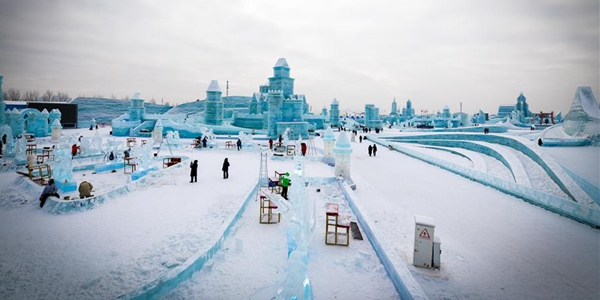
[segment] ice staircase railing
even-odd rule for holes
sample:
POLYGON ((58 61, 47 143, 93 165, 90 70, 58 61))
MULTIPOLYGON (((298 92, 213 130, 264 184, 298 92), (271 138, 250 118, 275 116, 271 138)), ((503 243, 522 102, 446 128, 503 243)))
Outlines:
POLYGON ((141 130, 149 130, 153 128, 155 122, 153 121, 143 121, 142 123, 130 129, 130 135, 133 136, 137 136, 140 134, 141 130))
MULTIPOLYGON (((600 229, 600 209, 595 208, 549 194, 499 178, 468 168, 463 167, 429 155, 415 151, 399 145, 394 145, 393 149, 414 158, 418 159, 454 173, 504 192, 505 193, 517 197, 548 210, 582 223, 600 229)), ((371 139, 387 148, 390 144, 378 139, 371 139)))
POLYGON ((591 199, 593 199, 600 207, 600 187, 586 179, 582 177, 567 167, 563 165, 560 166, 565 170, 568 175, 572 177, 575 182, 589 195, 591 199))
MULTIPOLYGON (((101 205, 108 201, 130 193, 150 184, 153 179, 164 176, 170 173, 186 164, 189 158, 187 157, 182 157, 182 162, 165 169, 150 173, 146 176, 138 180, 131 182, 102 194, 87 198, 72 200, 64 200, 53 197, 49 197, 44 207, 45 210, 52 214, 59 214, 84 211, 93 209, 97 206, 101 205)), ((79 166, 77 170, 84 170, 83 166, 79 166)), ((86 166, 93 168, 94 164, 86 166)))
POLYGON ((483 159, 479 153, 474 153, 478 156, 475 156, 471 154, 463 153, 456 149, 453 149, 445 147, 427 146, 423 146, 430 149, 431 149, 443 151, 451 153, 467 159, 474 165, 474 169, 478 170, 485 173, 487 172, 487 167, 484 160, 483 159))
MULTIPOLYGON (((512 148, 523 153, 543 168, 550 178, 560 187, 563 192, 568 195, 571 200, 593 207, 598 208, 596 204, 582 189, 572 178, 568 176, 562 168, 550 158, 544 159, 539 151, 529 147, 522 141, 525 139, 518 137, 507 137, 498 135, 488 134, 430 134, 428 135, 416 135, 408 137, 388 136, 384 138, 387 140, 401 142, 406 139, 420 139, 453 140, 457 141, 462 140, 478 141, 498 144, 512 148)), ((378 138, 370 137, 372 140, 382 142, 378 138)))

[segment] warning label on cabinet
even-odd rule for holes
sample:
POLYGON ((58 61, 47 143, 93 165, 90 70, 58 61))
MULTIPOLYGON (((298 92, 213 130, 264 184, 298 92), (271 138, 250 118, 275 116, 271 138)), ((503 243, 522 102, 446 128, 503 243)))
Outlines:
POLYGON ((430 239, 430 236, 426 228, 424 228, 422 232, 419 235, 420 238, 426 239, 430 239))

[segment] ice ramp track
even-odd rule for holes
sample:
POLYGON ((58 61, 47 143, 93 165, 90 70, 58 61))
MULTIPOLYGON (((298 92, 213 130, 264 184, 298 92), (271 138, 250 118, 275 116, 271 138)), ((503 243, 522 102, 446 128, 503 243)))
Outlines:
MULTIPOLYGON (((236 224, 245 212, 248 205, 255 198, 259 188, 258 183, 252 189, 236 214, 225 220, 224 224, 228 224, 222 232, 221 236, 215 238, 214 244, 205 252, 190 258, 186 262, 147 284, 132 291, 118 296, 114 299, 158 299, 167 295, 179 285, 192 277, 194 273, 201 270, 206 263, 216 255, 232 232, 236 224)), ((360 212, 360 208, 352 198, 353 192, 350 186, 342 179, 328 178, 329 184, 339 185, 341 190, 357 220, 358 224, 362 227, 365 235, 378 257, 401 299, 429 299, 416 281, 403 261, 390 261, 378 238, 381 234, 371 229, 369 225, 370 220, 365 218, 360 212)), ((289 204, 280 196, 267 193, 267 197, 277 203, 284 212, 290 209, 289 204)), ((307 182, 311 182, 311 178, 306 178, 307 182)), ((303 298, 308 300, 313 298, 303 298)))
MULTIPOLYGON (((510 181, 504 180, 470 168, 466 168, 419 152, 400 145, 394 145, 391 143, 369 135, 370 140, 385 147, 390 147, 394 150, 409 156, 423 161, 485 185, 489 186, 505 193, 519 198, 548 210, 595 228, 600 229, 600 210, 595 203, 591 206, 566 199, 542 192, 510 181)), ((520 146, 528 148, 524 153, 538 163, 543 160, 540 156, 528 147, 522 145, 520 146)), ((574 185, 576 185, 575 181, 566 174, 566 172, 555 162, 551 160, 556 166, 555 170, 564 178, 569 177, 568 180, 574 185)), ((391 140, 391 142, 402 142, 402 140, 391 140)), ((544 169, 551 168, 544 163, 544 169)), ((577 186, 582 193, 586 193, 578 186, 577 186)), ((593 200, 586 194, 586 198, 593 200)))

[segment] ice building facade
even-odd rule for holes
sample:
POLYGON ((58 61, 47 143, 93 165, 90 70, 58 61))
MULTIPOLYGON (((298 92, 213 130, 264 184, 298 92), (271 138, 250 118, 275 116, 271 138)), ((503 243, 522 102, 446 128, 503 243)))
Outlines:
POLYGON ((374 128, 381 129, 383 125, 383 121, 379 118, 379 108, 375 107, 375 105, 373 104, 366 104, 365 107, 365 126, 368 128, 374 128))
POLYGON ((212 80, 206 92, 206 98, 204 112, 205 110, 205 123, 209 125, 222 125, 223 121, 223 101, 221 100, 221 96, 222 92, 217 80, 212 80))
MULTIPOLYGON (((295 79, 290 77, 290 68, 285 58, 279 58, 273 68, 274 75, 268 79, 268 84, 259 86, 259 92, 253 94, 252 99, 249 106, 248 113, 238 113, 233 116, 233 124, 238 127, 258 129, 265 129, 268 137, 276 138, 289 128, 288 137, 295 140, 301 137, 305 139, 308 138, 309 129, 323 129, 325 124, 325 118, 322 116, 309 114, 309 107, 303 94, 294 94, 294 83, 295 79)), ((205 111, 208 119, 211 112, 205 111)))
POLYGON ((340 125, 339 118, 340 115, 339 110, 339 103, 337 99, 335 98, 334 98, 331 103, 330 107, 330 125, 333 127, 337 127, 340 125))
MULTIPOLYGON (((36 137, 45 137, 51 134, 52 130, 50 124, 53 124, 57 119, 60 123, 62 113, 58 109, 54 109, 49 112, 45 108, 41 111, 31 108, 27 108, 19 110, 15 108, 11 110, 6 110, 6 105, 4 97, 0 96, 0 126, 6 125, 10 128, 12 136, 17 136, 23 133, 27 133, 32 134, 36 137)), ((2 86, 3 76, 0 76, 0 95, 3 95, 2 86)))

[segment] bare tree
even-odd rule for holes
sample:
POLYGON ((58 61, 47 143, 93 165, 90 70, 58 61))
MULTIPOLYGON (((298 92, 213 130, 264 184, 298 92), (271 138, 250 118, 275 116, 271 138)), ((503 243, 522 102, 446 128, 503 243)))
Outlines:
POLYGON ((58 92, 57 97, 59 102, 70 102, 72 100, 67 93, 62 92, 58 92))
POLYGON ((125 96, 124 96, 122 100, 127 101, 131 100, 129 99, 131 98, 127 95, 125 96))
POLYGON ((20 91, 16 89, 12 88, 11 88, 6 92, 4 93, 6 94, 4 97, 5 100, 17 101, 21 99, 20 91))
POLYGON ((39 92, 35 91, 28 91, 25 93, 24 100, 28 102, 32 102, 39 101, 39 92))
POLYGON ((53 96, 53 92, 49 90, 47 90, 41 97, 41 101, 45 102, 49 102, 52 101, 53 96))
POLYGON ((153 97, 149 102, 149 103, 156 104, 156 101, 153 97))
POLYGON ((168 101, 166 102, 165 103, 166 106, 170 106, 170 104, 168 101))

